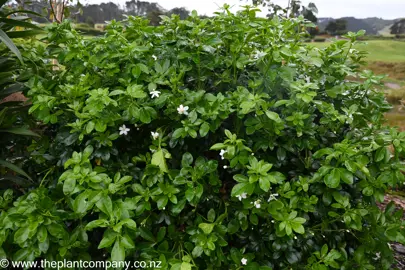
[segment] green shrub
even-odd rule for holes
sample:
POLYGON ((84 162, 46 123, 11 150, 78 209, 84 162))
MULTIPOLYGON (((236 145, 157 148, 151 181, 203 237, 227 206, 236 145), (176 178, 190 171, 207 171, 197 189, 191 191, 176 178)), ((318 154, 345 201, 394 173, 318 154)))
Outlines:
POLYGON ((399 104, 404 100, 405 96, 405 89, 399 88, 401 89, 391 89, 385 90, 385 93, 387 101, 391 104, 399 104))
POLYGON ((390 109, 383 96, 373 85, 381 80, 370 72, 358 73, 363 53, 351 48, 362 32, 348 34, 348 40, 340 40, 321 50, 301 43, 303 33, 296 33, 306 23, 303 18, 262 20, 255 17, 255 10, 247 9, 235 15, 226 10, 213 18, 200 19, 195 12, 186 20, 163 17, 161 27, 151 27, 143 19, 130 17, 123 24, 112 21, 102 38, 85 40, 65 22, 49 28, 49 50, 57 54, 60 67, 53 75, 33 77, 29 83, 32 106, 29 111, 49 127, 48 136, 52 143, 32 145, 31 149, 55 159, 35 159, 53 169, 43 174, 42 185, 13 200, 3 199, 0 223, 2 254, 21 260, 44 258, 75 260, 159 260, 163 269, 326 269, 388 269, 393 261, 389 241, 405 242, 401 211, 396 211, 392 203, 382 212, 375 203, 384 199, 385 189, 404 183, 403 167, 397 155, 405 148, 405 135, 382 127, 383 113, 390 109), (344 81, 348 75, 361 77, 364 82, 344 81), (392 156, 386 147, 393 144, 396 151, 392 156))
POLYGON ((77 27, 75 27, 75 31, 76 30, 80 33, 84 35, 99 36, 104 34, 105 33, 101 31, 93 28, 77 27))
POLYGON ((78 28, 83 28, 94 29, 94 23, 93 25, 86 23, 77 23, 75 24, 74 25, 75 29, 78 28))
POLYGON ((327 40, 324 38, 316 38, 315 37, 314 42, 324 42, 327 40))

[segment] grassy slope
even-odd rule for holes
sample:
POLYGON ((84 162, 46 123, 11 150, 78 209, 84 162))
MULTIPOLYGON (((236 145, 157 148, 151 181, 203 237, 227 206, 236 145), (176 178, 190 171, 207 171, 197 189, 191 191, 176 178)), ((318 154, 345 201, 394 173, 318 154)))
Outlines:
POLYGON ((389 25, 383 28, 382 30, 378 31, 379 34, 385 36, 395 36, 390 33, 391 30, 390 29, 392 25, 393 24, 389 25))

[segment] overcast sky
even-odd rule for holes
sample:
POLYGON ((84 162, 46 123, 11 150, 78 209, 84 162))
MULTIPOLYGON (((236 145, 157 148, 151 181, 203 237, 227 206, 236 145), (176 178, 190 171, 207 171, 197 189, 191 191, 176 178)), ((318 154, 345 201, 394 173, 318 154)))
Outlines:
MULTIPOLYGON (((302 0, 303 4, 308 4, 309 2, 313 2, 317 5, 319 12, 318 17, 331 17, 335 18, 349 16, 360 18, 373 17, 379 17, 387 19, 393 19, 405 17, 405 0, 325 0, 302 0)), ((236 8, 250 1, 245 0, 239 1, 241 0, 144 0, 142 1, 156 2, 166 9, 170 9, 176 7, 184 7, 190 10, 190 11, 194 9, 200 14, 212 15, 212 13, 218 10, 218 6, 222 6, 225 2, 236 8)), ((281 6, 286 7, 289 0, 273 0, 273 2, 281 6)), ((83 2, 92 3, 109 2, 109 0, 86 0, 83 2)), ((110 0, 117 4, 124 5, 126 0, 110 0)))

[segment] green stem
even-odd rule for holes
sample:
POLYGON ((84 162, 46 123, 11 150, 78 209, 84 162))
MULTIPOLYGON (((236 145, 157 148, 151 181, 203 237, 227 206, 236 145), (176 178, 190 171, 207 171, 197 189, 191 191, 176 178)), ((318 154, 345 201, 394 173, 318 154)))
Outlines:
POLYGON ((47 177, 49 173, 53 171, 54 167, 51 167, 48 171, 43 178, 40 183, 40 186, 38 187, 41 187, 44 181, 47 177))
POLYGON ((348 55, 351 49, 352 49, 353 43, 351 42, 348 50, 345 56, 343 63, 346 62, 348 55))

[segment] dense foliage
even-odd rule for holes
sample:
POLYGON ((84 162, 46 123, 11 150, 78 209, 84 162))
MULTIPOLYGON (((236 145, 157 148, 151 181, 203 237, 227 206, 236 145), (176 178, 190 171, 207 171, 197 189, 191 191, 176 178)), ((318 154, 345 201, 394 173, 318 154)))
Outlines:
POLYGON ((394 260, 388 242, 405 242, 401 211, 396 211, 392 203, 382 212, 376 205, 386 190, 404 182, 399 154, 405 150, 405 134, 382 126, 383 115, 390 107, 375 87, 382 79, 369 72, 358 72, 364 54, 352 48, 356 38, 364 33, 350 33, 347 40, 340 40, 321 50, 301 43, 307 23, 302 17, 285 20, 256 18, 256 9, 248 8, 235 15, 226 9, 211 19, 200 19, 195 12, 186 20, 164 17, 160 27, 151 27, 143 19, 131 17, 122 23, 111 22, 104 37, 84 39, 67 22, 49 27, 48 48, 39 57, 50 58, 57 55, 60 68, 32 77, 28 84, 32 101, 30 112, 47 126, 42 138, 30 147, 39 169, 48 169, 40 174, 40 184, 23 195, 13 197, 10 191, 5 192, 1 201, 0 230, 1 253, 17 260, 49 259, 136 260, 161 260, 163 269, 327 269, 388 269, 394 260), (359 81, 348 81, 348 77, 358 77, 359 81), (388 149, 391 144, 395 150, 393 155, 388 149))
POLYGON ((23 16, 26 11, 21 9, 15 10, 8 8, 4 6, 5 1, 0 1, 0 188, 6 188, 17 184, 20 186, 31 186, 31 177, 18 166, 27 162, 29 154, 26 149, 30 142, 30 137, 38 137, 40 136, 33 132, 28 127, 36 125, 28 113, 29 106, 24 106, 21 92, 28 90, 25 84, 32 75, 38 72, 38 67, 39 63, 34 63, 31 59, 32 54, 35 54, 35 48, 33 51, 25 50, 30 42, 28 41, 26 46, 20 43, 21 39, 34 36, 39 33, 43 33, 42 29, 30 22, 28 16, 23 16), (22 46, 26 48, 21 52, 18 48, 22 46))

